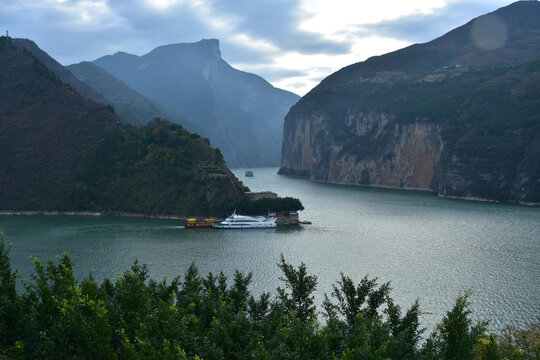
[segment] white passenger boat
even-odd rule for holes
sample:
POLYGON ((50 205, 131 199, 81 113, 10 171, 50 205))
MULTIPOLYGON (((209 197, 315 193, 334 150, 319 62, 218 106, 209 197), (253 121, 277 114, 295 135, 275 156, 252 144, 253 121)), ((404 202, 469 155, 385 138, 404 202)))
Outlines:
POLYGON ((224 221, 217 224, 214 224, 214 228, 219 229, 245 229, 268 228, 273 228, 277 227, 276 222, 276 218, 270 215, 268 216, 251 216, 239 215, 235 212, 224 221))

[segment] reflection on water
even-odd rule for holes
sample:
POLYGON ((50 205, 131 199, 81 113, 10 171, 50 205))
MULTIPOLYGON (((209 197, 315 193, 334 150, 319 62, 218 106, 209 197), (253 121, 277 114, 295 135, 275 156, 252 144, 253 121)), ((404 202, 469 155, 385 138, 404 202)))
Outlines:
POLYGON ((319 284, 317 295, 319 302, 342 272, 358 281, 365 275, 379 278, 380 282, 391 281, 393 299, 404 307, 409 307, 416 298, 420 298, 421 310, 431 313, 423 316, 424 324, 430 329, 453 304, 455 298, 464 290, 473 289, 472 305, 475 317, 493 319, 492 328, 497 329, 506 324, 524 325, 540 317, 540 209, 517 206, 440 199, 432 194, 329 185, 275 175, 278 169, 254 169, 254 178, 244 178, 245 169, 236 169, 235 174, 253 191, 273 191, 283 196, 299 197, 307 210, 300 213, 301 219, 312 221, 312 225, 282 229, 240 230, 184 229, 181 222, 141 219, 78 217, 0 217, 0 229, 14 246, 11 252, 12 264, 27 280, 32 270, 29 255, 45 258, 67 251, 75 263, 77 276, 82 279, 91 269, 96 280, 118 276, 137 259, 149 265, 150 275, 158 279, 182 275, 194 260, 202 274, 222 270, 230 277, 236 269, 254 272, 252 291, 274 290, 280 283, 277 263, 281 253, 293 264, 305 263, 309 271, 318 276, 319 284))

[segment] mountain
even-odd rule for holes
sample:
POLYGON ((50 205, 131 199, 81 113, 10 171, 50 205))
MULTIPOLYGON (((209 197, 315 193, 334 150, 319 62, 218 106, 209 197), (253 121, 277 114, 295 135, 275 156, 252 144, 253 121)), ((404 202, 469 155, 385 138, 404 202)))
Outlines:
POLYGON ((279 164, 281 145, 283 119, 290 107, 299 99, 297 95, 274 87, 259 76, 234 69, 222 59, 218 40, 203 40, 196 43, 173 44, 159 47, 142 56, 138 56, 120 52, 97 59, 94 63, 121 80, 139 93, 197 124, 201 130, 201 135, 209 138, 214 146, 220 149, 230 167, 270 166, 279 164))
POLYGON ((119 125, 119 120, 112 110, 85 97, 63 82, 40 61, 29 52, 8 37, 0 37, 0 131, 0 208, 12 210, 30 210, 57 209, 67 190, 74 181, 79 163, 85 159, 99 141, 119 125))
POLYGON ((246 199, 244 187, 228 169, 219 150, 210 147, 208 140, 189 132, 180 126, 163 119, 154 119, 145 126, 125 125, 112 133, 97 145, 95 150, 82 162, 74 185, 64 200, 65 207, 77 210, 90 210, 106 212, 127 212, 143 214, 170 214, 196 216, 224 216, 234 210, 234 203, 246 199))
POLYGON ((285 119, 280 173, 304 176, 313 180, 337 183, 426 190, 453 197, 540 204, 540 64, 540 2, 522 1, 477 18, 428 43, 414 45, 346 67, 329 76, 291 108, 285 119))
POLYGON ((42 63, 63 82, 70 85, 79 93, 88 98, 100 103, 110 104, 104 97, 97 92, 93 90, 86 84, 80 81, 67 69, 41 49, 32 40, 26 39, 12 39, 13 44, 18 47, 24 49, 29 52, 42 63))
POLYGON ((155 118, 165 118, 175 123, 180 124, 195 132, 201 132, 197 126, 173 112, 139 94, 117 78, 90 62, 83 62, 64 67, 40 48, 32 41, 28 39, 11 39, 15 45, 28 51, 40 61, 63 82, 71 86, 82 95, 99 103, 112 106, 120 117, 122 121, 135 124, 144 124, 155 118))
POLYGON ((19 42, 7 37, 0 37, 0 143, 0 210, 95 210, 105 212, 134 212, 151 214, 212 215, 224 215, 233 202, 245 199, 244 188, 227 168, 220 152, 209 145, 209 141, 165 120, 155 119, 145 126, 138 126, 122 123, 112 107, 88 99, 62 80, 19 42))
POLYGON ((87 85, 94 91, 102 96, 112 105, 123 121, 136 124, 144 124, 155 118, 165 118, 175 123, 180 124, 192 131, 200 132, 196 125, 191 123, 169 110, 135 91, 122 81, 93 63, 91 62, 82 62, 77 64, 73 64, 65 67, 79 80, 87 85))

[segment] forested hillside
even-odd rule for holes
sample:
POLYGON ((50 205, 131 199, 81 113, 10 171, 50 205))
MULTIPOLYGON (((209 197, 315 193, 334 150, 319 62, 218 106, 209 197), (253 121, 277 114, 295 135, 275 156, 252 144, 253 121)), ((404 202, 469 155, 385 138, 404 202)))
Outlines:
POLYGON ((209 141, 165 120, 157 119, 145 126, 138 126, 122 123, 111 106, 106 106, 84 97, 72 87, 64 83, 39 60, 9 37, 0 37, 0 168, 0 210, 55 211, 92 210, 104 213, 131 212, 146 214, 207 215, 225 215, 236 202, 245 200, 244 188, 226 167, 221 153, 210 146, 209 141))
POLYGON ((0 37, 0 205, 0 209, 19 210, 29 210, 58 209, 66 193, 74 183, 79 164, 93 151, 97 143, 119 126, 119 119, 112 108, 96 103, 81 95, 70 86, 64 83, 39 60, 23 48, 15 45, 10 37, 0 37))
POLYGON ((244 188, 226 166, 220 151, 210 147, 209 141, 184 129, 180 126, 161 119, 155 119, 145 126, 139 127, 128 125, 121 126, 98 144, 95 150, 82 164, 72 192, 61 205, 67 209, 103 211, 107 213, 120 211, 147 214, 218 215, 222 216, 231 211, 234 201, 245 198, 244 188))

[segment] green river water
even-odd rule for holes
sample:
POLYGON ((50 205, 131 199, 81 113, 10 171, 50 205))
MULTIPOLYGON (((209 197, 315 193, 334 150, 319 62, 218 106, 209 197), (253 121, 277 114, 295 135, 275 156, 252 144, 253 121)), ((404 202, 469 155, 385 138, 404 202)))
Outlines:
POLYGON ((313 224, 286 229, 242 230, 184 229, 181 222, 173 221, 107 217, 42 216, 0 216, 0 230, 13 245, 10 254, 13 268, 18 270, 23 280, 28 281, 33 270, 30 255, 45 259, 66 251, 73 260, 77 277, 84 278, 90 270, 97 280, 117 277, 137 259, 149 267, 150 275, 159 280, 166 276, 182 275, 193 260, 202 274, 223 270, 230 277, 236 269, 253 272, 252 292, 270 291, 275 295, 275 289, 280 283, 277 263, 281 253, 293 264, 305 263, 309 272, 318 276, 319 283, 316 297, 319 302, 339 277, 340 271, 358 281, 366 274, 391 283, 393 300, 404 307, 409 307, 416 298, 420 299, 423 323, 430 332, 462 291, 472 288, 472 308, 475 319, 492 319, 491 328, 495 331, 508 324, 520 326, 540 319, 540 209, 531 207, 441 199, 431 194, 324 184, 276 175, 277 168, 254 169, 254 178, 244 178, 244 168, 233 171, 253 191, 275 191, 281 196, 299 197, 306 209, 300 213, 301 220, 309 220, 313 224))

